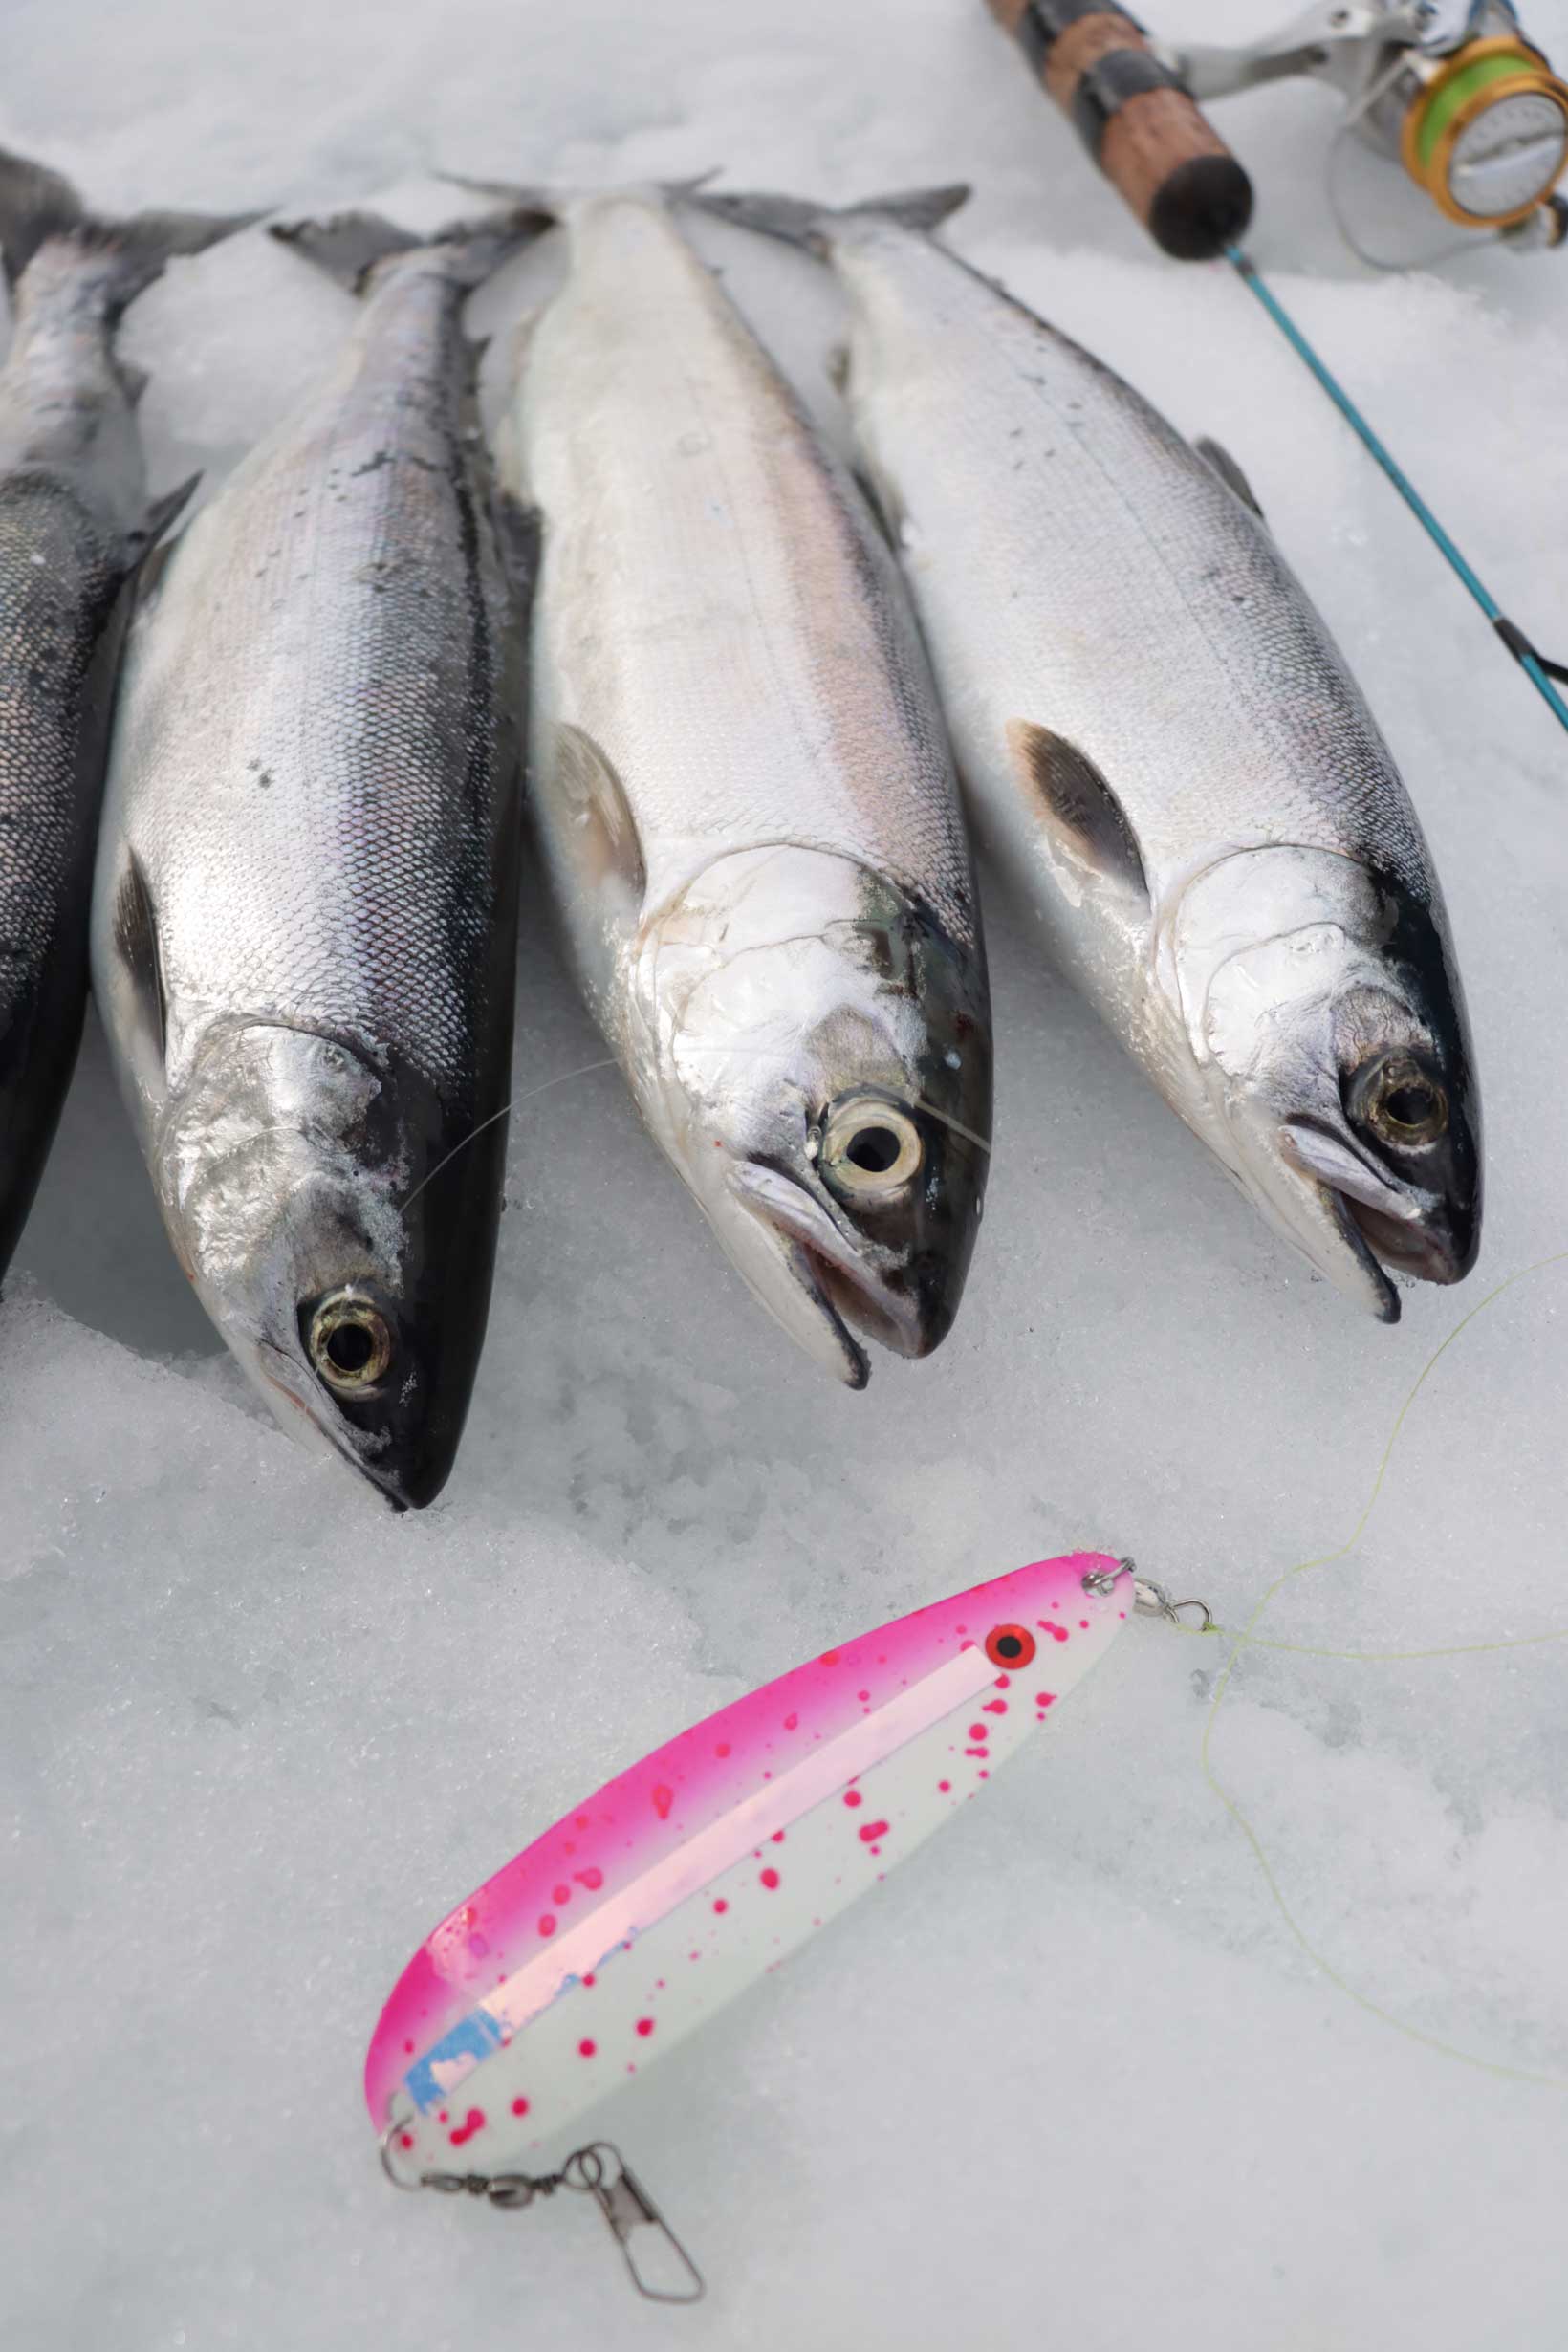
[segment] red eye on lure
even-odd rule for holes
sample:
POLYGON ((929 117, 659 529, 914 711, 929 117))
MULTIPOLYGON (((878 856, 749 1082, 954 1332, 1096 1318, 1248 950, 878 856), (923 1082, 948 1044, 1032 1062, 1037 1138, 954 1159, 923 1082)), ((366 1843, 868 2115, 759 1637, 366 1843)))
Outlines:
POLYGON ((696 2300, 702 2278, 616 2149, 593 2142, 549 2171, 512 2169, 562 2137, 613 2087, 669 2049, 842 1910, 969 1799, 1101 1656, 1134 1609, 1170 1606, 1122 1560, 1078 1553, 1025 1566, 825 1652, 685 1731, 609 1782, 518 1855, 431 1931, 398 1981, 369 2047, 364 2088, 387 2171, 398 2187, 466 2190, 515 2207, 558 2188, 587 2191, 599 2206, 641 2292, 662 2300, 696 2300), (630 2240, 642 2229, 654 2232, 641 2259, 630 2240))

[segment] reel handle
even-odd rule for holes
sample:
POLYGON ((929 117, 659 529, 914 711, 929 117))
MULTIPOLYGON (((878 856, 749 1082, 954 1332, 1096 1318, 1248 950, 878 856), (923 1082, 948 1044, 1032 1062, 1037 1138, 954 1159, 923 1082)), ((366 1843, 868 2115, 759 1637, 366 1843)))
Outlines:
POLYGON ((1246 172, 1214 132, 1177 75, 1155 54, 1139 24, 1112 0, 986 0, 992 15, 1015 38, 1042 85, 1072 121, 1100 167, 1162 249, 1176 259, 1213 259, 1243 234, 1251 218, 1253 193, 1246 172))

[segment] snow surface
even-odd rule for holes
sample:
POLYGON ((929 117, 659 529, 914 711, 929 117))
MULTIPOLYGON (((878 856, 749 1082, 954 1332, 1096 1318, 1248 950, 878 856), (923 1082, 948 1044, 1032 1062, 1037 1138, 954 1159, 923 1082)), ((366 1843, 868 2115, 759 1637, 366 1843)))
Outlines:
MULTIPOLYGON (((1563 1645, 1474 1649, 1568 1628, 1560 1525, 1568 1266, 1519 1281, 1444 1354, 1417 1398, 1364 1537, 1345 1560, 1290 1580, 1256 1630, 1317 1650, 1451 1652, 1381 1663, 1246 1650, 1214 1707, 1230 1647, 1142 1622, 987 1800, 702 2037, 601 2110, 708 2272, 708 2303, 680 2315, 638 2305, 585 2206, 512 2217, 387 2189, 359 2100, 359 2061, 384 1992, 430 1922, 573 1801, 678 1728, 822 1645, 1020 1560, 1081 1544, 1119 1548, 1239 1626, 1282 1571, 1352 1536, 1401 1402, 1467 1307, 1568 1241, 1561 1006, 1568 1000, 1568 744, 1238 284, 1153 257, 973 0, 360 3, 13 1, 0 136, 76 173, 99 204, 338 203, 436 165, 565 180, 729 168, 732 180, 841 194, 972 175, 953 240, 1244 462, 1281 539, 1346 645, 1405 766, 1447 883, 1475 1024, 1489 1119, 1491 1198, 1484 1260, 1464 1293, 1410 1292, 1397 1331, 1368 1323, 1283 1251, 994 908, 1000 1114, 985 1235, 956 1333, 926 1366, 879 1358, 864 1398, 816 1376, 746 1297, 631 1112, 581 1013, 533 921, 523 961, 510 1188, 490 1339, 459 1470, 436 1510, 400 1522, 259 1417, 173 1266, 94 1030, 0 1326, 2 1745, 17 1822, 4 1884, 1 2342, 33 2352, 195 2346, 427 2352, 449 2346, 936 2346, 1555 2352, 1568 2337, 1568 1848, 1563 1645), (1204 1740, 1268 1865, 1204 1776, 1204 1740)), ((1374 279, 1337 246, 1319 182, 1335 109, 1323 93, 1276 88, 1220 114, 1261 185, 1255 250, 1517 617, 1561 651, 1567 259, 1474 254, 1440 276, 1374 279)), ((344 298, 256 237, 171 272, 130 321, 160 481, 228 464, 306 382, 344 327, 344 298)), ((801 264, 713 236, 739 292, 820 375, 831 303, 801 264)), ((1267 21, 1240 0, 1163 0, 1162 26, 1219 37, 1267 21)), ((1534 30, 1568 54, 1568 11, 1540 0, 1534 30)))

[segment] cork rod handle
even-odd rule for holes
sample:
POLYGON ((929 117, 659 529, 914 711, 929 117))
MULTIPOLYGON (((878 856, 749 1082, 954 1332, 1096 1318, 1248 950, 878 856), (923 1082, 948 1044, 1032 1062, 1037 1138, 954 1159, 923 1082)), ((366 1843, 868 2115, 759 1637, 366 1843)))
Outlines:
POLYGON ((1211 259, 1244 232, 1252 214, 1252 187, 1246 173, 1216 135, 1175 74, 1155 55, 1137 22, 1110 0, 987 0, 991 13, 1017 41, 1047 92, 1067 114, 1102 170, 1164 250, 1180 259, 1211 259))

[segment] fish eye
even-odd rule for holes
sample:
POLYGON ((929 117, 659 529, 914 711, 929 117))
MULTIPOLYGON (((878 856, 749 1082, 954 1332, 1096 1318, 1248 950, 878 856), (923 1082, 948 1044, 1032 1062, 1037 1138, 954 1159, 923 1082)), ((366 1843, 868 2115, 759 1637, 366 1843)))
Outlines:
POLYGON ((386 1372, 393 1354, 392 1332, 385 1318, 371 1299, 350 1289, 330 1295, 317 1305, 310 1320, 307 1342, 311 1361, 317 1375, 331 1387, 342 1393, 354 1394, 370 1386, 386 1372))
POLYGON ((916 1123, 899 1104, 875 1096, 858 1096, 843 1100, 830 1110, 823 1128, 819 1155, 822 1172, 834 1189, 846 1198, 875 1199, 900 1192, 918 1173, 925 1156, 924 1143, 916 1123))
POLYGON ((988 1633, 984 1645, 987 1657, 995 1665, 1005 1669, 1019 1668, 1027 1666, 1034 1657, 1037 1645, 1034 1637, 1026 1627, 1016 1623, 1006 1623, 994 1627, 988 1633))
POLYGON ((1449 1114, 1447 1092, 1438 1080, 1410 1054, 1392 1054, 1359 1075, 1351 1090, 1351 1110, 1382 1143, 1404 1148, 1424 1148, 1437 1142, 1447 1131, 1449 1114))

